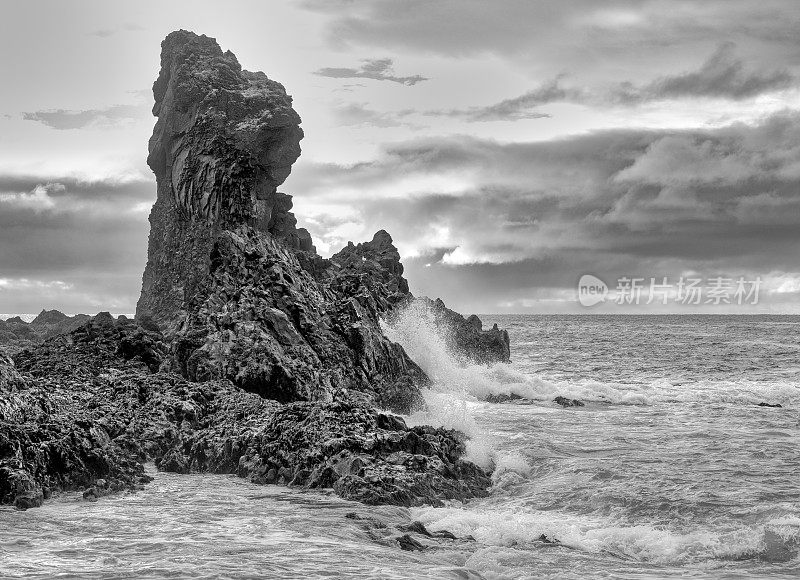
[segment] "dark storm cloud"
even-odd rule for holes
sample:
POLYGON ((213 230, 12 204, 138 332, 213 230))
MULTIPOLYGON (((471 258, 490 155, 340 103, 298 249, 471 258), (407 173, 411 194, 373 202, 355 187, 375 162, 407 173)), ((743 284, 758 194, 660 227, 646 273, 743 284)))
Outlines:
POLYGON ((374 59, 362 60, 363 64, 358 69, 354 68, 323 68, 318 70, 313 74, 331 78, 346 79, 361 78, 382 81, 389 81, 410 86, 429 79, 420 75, 406 76, 395 76, 393 69, 393 59, 385 58, 383 59, 374 59))
POLYGON ((74 310, 97 310, 103 303, 129 311, 135 300, 145 259, 148 226, 147 219, 148 209, 155 196, 155 185, 149 180, 120 182, 116 180, 84 182, 68 177, 0 176, 0 279, 4 280, 0 301, 34 312, 49 305, 35 302, 49 296, 56 302, 74 310))
POLYGON ((629 81, 620 83, 609 91, 592 91, 580 88, 563 86, 559 77, 519 96, 507 99, 488 106, 444 111, 428 111, 425 115, 461 117, 468 121, 509 121, 550 117, 536 108, 542 105, 557 102, 568 102, 601 105, 611 104, 634 105, 650 101, 704 97, 740 100, 790 88, 797 85, 797 79, 786 70, 757 70, 736 56, 736 46, 732 43, 723 43, 698 69, 671 76, 663 76, 645 85, 639 86, 629 81))
POLYGON ((39 122, 54 129, 63 130, 79 129, 89 126, 112 126, 130 120, 139 119, 149 114, 149 107, 142 105, 116 105, 103 109, 95 109, 75 111, 62 109, 31 112, 23 112, 23 119, 39 122))
POLYGON ((673 276, 686 271, 741 273, 800 270, 800 114, 787 112, 773 116, 756 125, 735 124, 721 129, 660 131, 628 130, 605 131, 547 142, 503 143, 461 136, 416 140, 387 146, 381 158, 352 166, 314 165, 299 168, 296 177, 302 192, 323 203, 350 205, 369 229, 386 228, 402 246, 418 248, 409 274, 433 282, 437 271, 442 284, 481 284, 496 288, 488 294, 499 300, 543 286, 570 288, 580 274, 589 271, 611 275, 673 276), (399 175, 412 179, 418 188, 392 197, 364 195, 399 175), (511 287, 482 276, 489 271, 502 273, 511 287), (449 180, 466 184, 455 190, 435 185, 449 180))
POLYGON ((619 100, 636 102, 646 100, 693 97, 718 97, 738 100, 789 88, 797 83, 795 77, 786 70, 769 70, 763 72, 746 66, 743 60, 737 57, 735 44, 729 42, 721 45, 709 59, 697 70, 673 76, 662 77, 647 85, 638 89, 629 83, 620 87, 617 92, 619 100))
POLYGON ((800 56, 796 32, 800 24, 800 3, 783 0, 653 0, 646 3, 630 0, 552 2, 460 0, 410 0, 401 4, 391 0, 306 0, 305 8, 329 15, 327 29, 332 45, 438 55, 457 59, 490 55, 503 65, 515 66, 522 74, 541 75, 570 74, 572 87, 555 82, 486 106, 477 105, 461 109, 428 111, 426 115, 459 117, 471 122, 544 118, 548 113, 537 108, 551 102, 574 102, 602 108, 615 105, 633 105, 660 100, 702 98, 746 99, 796 86, 800 56), (703 62, 697 62, 697 55, 712 55, 703 62))
POLYGON ((784 43, 795 47, 791 54, 796 55, 796 32, 800 18, 800 5, 784 0, 655 0, 645 3, 633 0, 573 0, 569 2, 532 2, 528 0, 504 0, 500 2, 487 2, 483 0, 411 0, 401 3, 391 0, 306 0, 303 4, 307 9, 331 15, 327 33, 333 42, 366 46, 401 48, 460 57, 488 52, 506 56, 534 55, 539 59, 566 59, 592 66, 610 52, 622 53, 648 46, 665 48, 723 38, 730 40, 755 39, 769 43, 784 43))

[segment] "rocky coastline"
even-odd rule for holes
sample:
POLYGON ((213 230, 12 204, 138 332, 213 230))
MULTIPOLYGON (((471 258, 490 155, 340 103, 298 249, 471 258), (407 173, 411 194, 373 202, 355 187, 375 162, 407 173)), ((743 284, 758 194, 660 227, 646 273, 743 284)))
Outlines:
MULTIPOLYGON (((296 227, 290 195, 278 191, 300 153, 301 123, 283 86, 263 74, 244 71, 231 51, 223 52, 214 39, 178 30, 162 42, 161 70, 153 88, 157 121, 149 146, 148 163, 157 177, 157 198, 152 211, 147 264, 135 320, 101 313, 89 319, 44 312, 30 324, 14 319, 0 325, 0 341, 12 357, 0 356, 0 502, 23 509, 39 506, 53 491, 80 490, 89 501, 120 490, 136 490, 149 481, 142 464, 151 460, 162 471, 230 473, 261 483, 333 489, 339 496, 369 504, 421 505, 486 496, 490 474, 465 459, 466 437, 451 429, 407 425, 400 415, 424 408, 428 377, 403 349, 385 336, 380 323, 414 300, 390 234, 380 230, 369 242, 349 245, 328 259, 318 256, 308 231, 296 227)), ((461 355, 476 363, 509 361, 509 335, 496 327, 486 331, 477 317, 463 318, 439 301, 427 301, 461 355)))

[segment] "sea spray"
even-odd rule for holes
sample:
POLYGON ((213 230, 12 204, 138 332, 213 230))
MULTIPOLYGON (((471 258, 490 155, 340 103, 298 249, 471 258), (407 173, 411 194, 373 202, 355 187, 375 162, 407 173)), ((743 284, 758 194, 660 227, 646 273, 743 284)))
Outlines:
MULTIPOLYGON (((402 345, 411 358, 421 367, 432 380, 432 390, 470 401, 484 401, 490 395, 516 395, 530 401, 542 401, 551 402, 557 395, 585 400, 621 404, 646 404, 650 401, 644 392, 633 392, 595 381, 549 381, 518 369, 513 363, 475 364, 468 361, 464 355, 448 347, 447 329, 437 326, 423 301, 417 300, 395 313, 390 322, 382 321, 382 327, 388 338, 402 345)), ((438 399, 440 405, 444 399, 438 399)))
POLYGON ((432 388, 423 392, 428 409, 413 414, 406 420, 409 425, 431 425, 457 429, 468 435, 466 458, 486 469, 493 471, 493 483, 505 481, 504 477, 512 471, 524 477, 530 470, 524 457, 518 453, 499 453, 491 439, 475 422, 475 411, 486 404, 480 401, 489 394, 500 392, 495 386, 503 382, 496 379, 508 376, 523 380, 523 376, 511 370, 507 364, 479 365, 469 363, 462 354, 448 348, 447 330, 437 326, 422 302, 417 300, 396 314, 391 324, 383 323, 383 330, 390 339, 401 344, 409 355, 432 379, 432 388))

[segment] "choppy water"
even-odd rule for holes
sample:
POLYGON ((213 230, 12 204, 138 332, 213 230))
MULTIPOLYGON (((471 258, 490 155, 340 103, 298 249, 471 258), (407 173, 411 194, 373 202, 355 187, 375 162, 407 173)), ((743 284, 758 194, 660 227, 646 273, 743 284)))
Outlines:
POLYGON ((77 577, 244 577, 473 578, 590 577, 659 578, 677 576, 727 578, 800 576, 800 317, 655 317, 485 316, 510 329, 514 364, 489 367, 460 366, 418 312, 411 311, 391 332, 437 382, 429 397, 431 412, 408 420, 457 426, 473 436, 468 453, 477 462, 497 466, 490 498, 444 508, 367 508, 324 494, 253 485, 233 477, 161 475, 143 492, 87 503, 70 494, 26 513, 0 508, 0 576, 77 577), (402 552, 390 542, 393 526, 413 519, 476 541, 439 542, 423 553, 402 552), (390 526, 384 536, 369 533, 343 515, 354 510, 380 518, 390 526), (534 402, 490 404, 481 401, 488 393, 516 392, 534 402), (583 408, 562 409, 549 402, 558 394, 587 401, 583 408), (542 534, 562 542, 557 547, 539 541, 542 534), (781 403, 783 408, 757 407, 758 402, 781 403))

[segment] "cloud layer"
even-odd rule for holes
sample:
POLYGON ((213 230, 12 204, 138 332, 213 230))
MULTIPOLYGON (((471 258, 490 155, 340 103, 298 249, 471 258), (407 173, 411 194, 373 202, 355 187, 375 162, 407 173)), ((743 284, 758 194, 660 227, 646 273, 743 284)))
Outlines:
POLYGON ((325 245, 336 249, 350 234, 364 237, 381 226, 393 233, 404 254, 413 257, 410 272, 422 280, 435 276, 471 281, 469 285, 456 284, 450 291, 466 302, 480 276, 491 276, 481 285, 497 304, 518 293, 536 293, 549 286, 554 292, 571 288, 580 275, 589 271, 615 278, 623 275, 676 276, 692 271, 737 275, 800 270, 800 113, 787 112, 767 118, 755 125, 734 124, 720 129, 668 131, 617 130, 538 143, 502 143, 469 137, 451 137, 414 140, 387 146, 379 159, 353 166, 309 165, 297 168, 298 204, 312 218, 305 224, 325 245), (324 209, 315 217, 314 206, 324 209))
POLYGON ((73 312, 95 312, 101 309, 130 312, 137 297, 146 256, 147 216, 154 197, 155 187, 151 181, 115 181, 82 182, 70 177, 0 176, 0 281, 0 312, 36 312, 52 304, 73 312))

